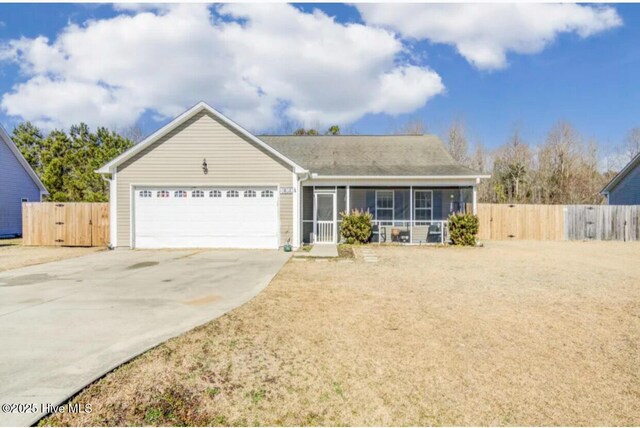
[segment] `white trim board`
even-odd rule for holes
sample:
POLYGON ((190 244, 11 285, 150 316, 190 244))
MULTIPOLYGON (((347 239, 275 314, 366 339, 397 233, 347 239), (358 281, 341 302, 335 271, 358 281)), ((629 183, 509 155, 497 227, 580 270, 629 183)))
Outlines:
POLYGON ((374 186, 397 187, 408 187, 412 186, 417 187, 471 187, 476 185, 476 179, 463 179, 459 180, 447 179, 407 179, 403 180, 399 179, 371 178, 366 179, 354 180, 349 179, 339 180, 309 180, 302 182, 303 187, 320 186, 342 186, 363 187, 374 186))
POLYGON ((313 173, 311 175, 311 179, 320 181, 323 180, 360 180, 375 179, 398 180, 420 179, 424 180, 437 179, 466 179, 489 178, 492 176, 485 174, 473 175, 429 175, 407 176, 394 176, 390 175, 374 176, 338 175, 333 176, 325 175, 320 175, 313 173))
POLYGON ((96 172, 102 174, 112 173, 114 168, 126 161, 178 127, 197 114, 205 110, 253 142, 281 160, 293 167, 296 173, 301 173, 306 172, 306 170, 267 144, 233 121, 204 102, 200 102, 193 107, 186 111, 139 143, 123 153, 100 168, 96 172))

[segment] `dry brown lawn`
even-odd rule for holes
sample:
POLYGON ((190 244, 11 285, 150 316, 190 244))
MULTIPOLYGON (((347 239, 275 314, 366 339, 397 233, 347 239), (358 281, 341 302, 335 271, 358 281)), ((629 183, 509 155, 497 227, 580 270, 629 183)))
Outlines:
POLYGON ((50 262, 79 256, 101 250, 101 248, 69 247, 43 247, 21 246, 22 239, 2 239, 0 242, 0 271, 8 270, 38 264, 50 262))
POLYGON ((483 248, 373 247, 380 260, 375 264, 364 263, 361 258, 351 262, 290 261, 261 295, 247 304, 218 319, 154 349, 93 384, 73 400, 93 404, 92 414, 64 414, 45 419, 44 424, 86 425, 640 425, 640 244, 613 242, 490 242, 483 248))

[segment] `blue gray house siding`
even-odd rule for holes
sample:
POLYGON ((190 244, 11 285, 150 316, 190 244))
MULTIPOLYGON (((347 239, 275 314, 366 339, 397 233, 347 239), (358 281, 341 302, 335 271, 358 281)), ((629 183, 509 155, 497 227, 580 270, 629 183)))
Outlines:
POLYGON ((608 201, 609 205, 640 205, 640 164, 637 164, 633 170, 626 174, 626 176, 622 178, 618 184, 609 191, 608 201))
POLYGON ((23 198, 33 201, 40 201, 40 190, 38 186, 24 168, 2 138, 0 138, 0 236, 22 235, 22 217, 21 202, 23 198))

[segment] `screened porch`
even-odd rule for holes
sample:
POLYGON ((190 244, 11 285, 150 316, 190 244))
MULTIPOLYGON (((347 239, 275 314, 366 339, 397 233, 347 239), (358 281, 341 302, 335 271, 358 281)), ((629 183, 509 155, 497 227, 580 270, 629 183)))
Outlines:
POLYGON ((341 212, 357 209, 371 212, 373 216, 373 232, 370 242, 379 243, 422 244, 435 244, 448 242, 447 220, 450 214, 457 212, 464 212, 473 202, 473 187, 436 187, 414 186, 402 187, 308 186, 303 188, 302 209, 302 238, 304 243, 336 243, 342 240, 340 234, 341 212))

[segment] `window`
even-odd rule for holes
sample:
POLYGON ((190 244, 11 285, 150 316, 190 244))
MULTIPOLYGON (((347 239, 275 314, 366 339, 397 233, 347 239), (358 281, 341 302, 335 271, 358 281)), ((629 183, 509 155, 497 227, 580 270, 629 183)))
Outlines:
POLYGON ((143 190, 139 192, 139 196, 142 198, 148 198, 152 197, 152 192, 148 190, 143 190))
POLYGON ((417 224, 426 224, 432 220, 432 207, 433 203, 432 199, 432 191, 428 190, 416 190, 415 193, 414 203, 415 207, 415 213, 414 218, 417 224))
POLYGON ((157 197, 160 198, 166 198, 170 197, 170 195, 169 191, 165 190, 161 190, 157 192, 157 197))
POLYGON ((23 203, 29 202, 29 199, 27 198, 22 198, 21 201, 23 203))
POLYGON ((381 224, 392 224, 394 217, 394 190, 385 190, 383 191, 376 191, 376 220, 382 221, 381 224))
POLYGON ((261 197, 268 198, 270 198, 274 196, 274 194, 272 190, 263 190, 261 193, 261 197))
POLYGON ((196 198, 200 198, 204 197, 204 192, 201 190, 193 190, 192 193, 192 197, 196 198))
POLYGON ((235 198, 239 197, 239 192, 235 190, 229 190, 228 192, 227 190, 226 196, 229 198, 235 198))
POLYGON ((253 190, 248 190, 244 192, 244 197, 249 198, 257 197, 256 196, 256 192, 253 190))
POLYGON ((178 190, 174 192, 174 197, 179 198, 183 198, 187 197, 187 192, 183 190, 178 190))
POLYGON ((219 190, 212 190, 211 192, 210 190, 209 196, 213 198, 218 198, 222 197, 222 192, 219 190))

